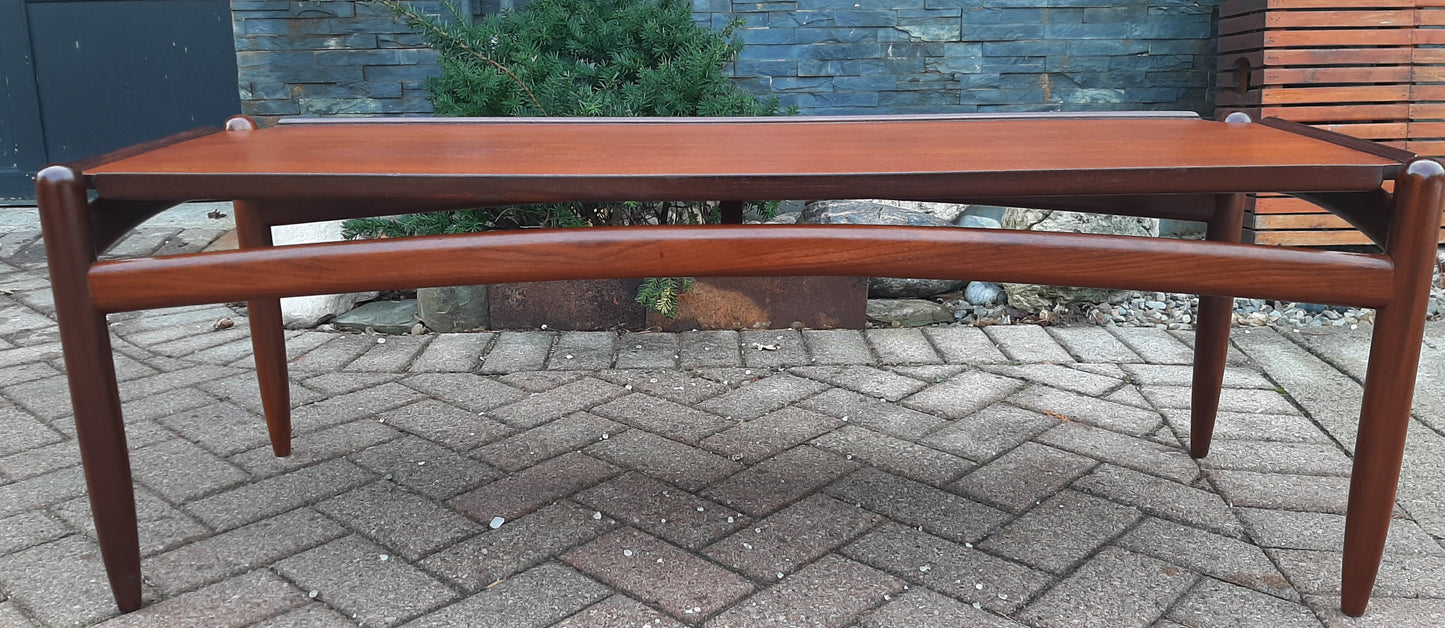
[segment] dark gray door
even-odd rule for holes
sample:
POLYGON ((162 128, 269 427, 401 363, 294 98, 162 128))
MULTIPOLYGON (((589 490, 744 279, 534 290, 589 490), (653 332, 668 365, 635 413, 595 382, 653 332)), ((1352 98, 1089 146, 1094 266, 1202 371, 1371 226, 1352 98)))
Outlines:
POLYGON ((0 0, 0 130, 0 201, 33 197, 33 173, 48 163, 68 161, 200 126, 217 125, 240 110, 229 0, 0 0))

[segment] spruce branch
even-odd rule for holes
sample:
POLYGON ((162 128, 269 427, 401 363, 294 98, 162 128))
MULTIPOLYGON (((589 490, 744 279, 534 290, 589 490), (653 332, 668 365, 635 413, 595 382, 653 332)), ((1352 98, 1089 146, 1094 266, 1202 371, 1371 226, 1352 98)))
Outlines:
POLYGON ((452 44, 481 60, 492 65, 515 81, 527 95, 544 117, 550 115, 530 89, 521 79, 508 68, 482 52, 471 47, 467 42, 443 29, 432 21, 398 0, 372 0, 390 9, 406 18, 409 24, 427 29, 442 41, 452 44))

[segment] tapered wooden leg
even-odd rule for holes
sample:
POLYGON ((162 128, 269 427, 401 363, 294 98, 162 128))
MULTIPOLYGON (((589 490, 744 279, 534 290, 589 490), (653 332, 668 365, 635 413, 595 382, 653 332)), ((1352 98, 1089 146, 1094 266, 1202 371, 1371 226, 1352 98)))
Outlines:
MULTIPOLYGON (((1233 308, 1233 297, 1204 295, 1200 297, 1195 346, 1195 354, 1192 386, 1190 452, 1193 457, 1201 458, 1207 455, 1211 444, 1226 362, 1233 308)), ((1243 215, 1252 200, 1245 193, 1217 196, 1215 211, 1208 224, 1206 238, 1212 241, 1239 242, 1242 236, 1243 215)))
MULTIPOLYGON (((247 307, 259 388, 270 440, 275 456, 289 456, 291 452, 291 423, 288 374, 284 332, 279 298, 247 300, 247 307)), ((270 225, 263 221, 252 201, 235 201, 234 206, 238 243, 241 249, 269 247, 273 246, 270 225)), ((227 120, 224 128, 229 133, 243 133, 258 130, 258 123, 248 116, 238 115, 227 120)))
POLYGON ((77 437, 102 556, 116 603, 126 613, 141 606, 140 557, 132 480, 106 316, 93 307, 86 274, 96 255, 89 228, 87 193, 78 173, 64 166, 50 166, 37 174, 37 197, 76 426, 77 437))
MULTIPOLYGON (((257 374, 264 414, 273 451, 276 456, 288 456, 291 452, 291 425, 288 370, 283 323, 279 298, 247 300, 249 323, 257 374)), ((270 227, 262 222, 249 201, 234 202, 238 241, 241 248, 256 248, 273 246, 270 227)))
POLYGON ((1410 163, 1396 182, 1394 210, 1385 248, 1395 264, 1392 302, 1377 310, 1366 380, 1346 520, 1341 609, 1346 615, 1363 615, 1376 579, 1391 518, 1410 415, 1440 221, 1445 188, 1445 169, 1432 160, 1417 160, 1410 163))

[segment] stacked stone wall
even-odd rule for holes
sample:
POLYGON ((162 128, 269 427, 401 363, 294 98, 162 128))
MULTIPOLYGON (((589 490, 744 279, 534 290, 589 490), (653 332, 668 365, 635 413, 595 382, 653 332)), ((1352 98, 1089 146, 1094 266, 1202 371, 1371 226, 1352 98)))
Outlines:
MULTIPOLYGON (((1218 0, 806 0, 748 3, 727 0, 692 0, 697 22, 720 28, 735 22, 745 47, 729 72, 752 92, 773 94, 805 114, 831 114, 1077 110, 1181 109, 1208 113, 1212 108, 1209 92, 1214 68, 1213 17, 1218 0)), ((420 37, 377 4, 347 1, 308 2, 232 0, 242 102, 246 113, 267 119, 287 115, 403 115, 429 112, 422 81, 437 72, 434 53, 423 46, 420 37)), ((441 11, 441 1, 415 2, 428 13, 441 11)))

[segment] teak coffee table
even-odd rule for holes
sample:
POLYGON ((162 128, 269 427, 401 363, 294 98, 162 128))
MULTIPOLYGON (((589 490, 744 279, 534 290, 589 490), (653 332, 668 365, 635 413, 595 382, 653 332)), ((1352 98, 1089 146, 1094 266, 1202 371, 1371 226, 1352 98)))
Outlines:
POLYGON ((1191 454, 1202 458, 1209 448, 1224 368, 1233 296, 1377 308, 1349 498, 1344 555, 1342 609, 1349 615, 1363 614, 1377 573, 1394 503, 1439 232, 1444 171, 1439 163, 1402 151, 1280 120, 1205 122, 1192 114, 1141 113, 725 119, 418 119, 316 120, 261 130, 244 116, 229 120, 224 132, 199 130, 38 173, 37 191, 79 442, 102 554, 117 604, 125 612, 141 606, 140 561, 132 482, 105 314, 147 308, 247 300, 266 422, 275 454, 288 456, 291 419, 279 296, 478 283, 687 275, 877 275, 980 280, 1201 293, 1193 387, 1191 454), (741 200, 881 198, 991 203, 1207 222, 1207 241, 958 228, 820 225, 724 225, 533 230, 272 247, 270 225, 526 202, 648 200, 717 200, 736 222, 741 200), (98 263, 96 256, 145 219, 180 201, 234 199, 241 250, 98 263), (1281 192, 1313 201, 1350 222, 1385 250, 1377 255, 1238 244, 1250 193, 1281 192))

